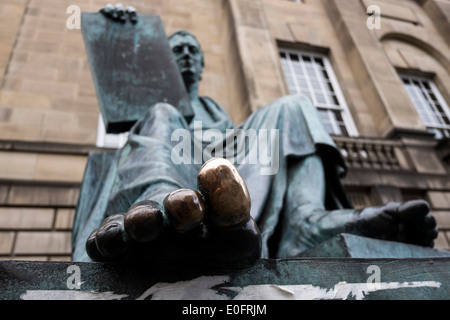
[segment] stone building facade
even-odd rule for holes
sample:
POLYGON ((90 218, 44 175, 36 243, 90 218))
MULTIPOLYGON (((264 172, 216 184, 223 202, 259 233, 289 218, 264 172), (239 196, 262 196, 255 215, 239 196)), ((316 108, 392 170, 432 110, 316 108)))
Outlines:
MULTIPOLYGON (((206 65, 199 94, 212 97, 224 107, 237 124, 254 110, 292 92, 302 92, 309 95, 319 110, 323 121, 347 161, 349 172, 343 182, 355 207, 420 198, 430 202, 440 230, 435 247, 450 250, 450 1, 445 0, 194 0, 131 0, 124 5, 133 5, 139 13, 160 15, 168 35, 179 29, 187 29, 198 36, 205 53, 206 65)), ((67 9, 73 4, 85 12, 96 12, 106 3, 96 0, 1 0, 0 12, 0 259, 69 260, 71 251, 71 226, 86 160, 90 151, 111 149, 102 135, 98 104, 80 30, 67 23, 74 11, 67 9)))

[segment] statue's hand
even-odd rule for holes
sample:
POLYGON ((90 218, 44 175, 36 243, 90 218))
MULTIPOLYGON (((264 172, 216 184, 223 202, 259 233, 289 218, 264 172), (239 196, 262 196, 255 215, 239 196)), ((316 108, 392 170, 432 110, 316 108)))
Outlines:
POLYGON ((364 208, 356 217, 351 228, 362 235, 375 238, 402 242, 431 247, 435 246, 433 241, 437 236, 438 231, 435 218, 429 213, 430 209, 429 204, 423 200, 414 200, 403 203, 390 202, 384 206, 364 208))
POLYGON ((131 6, 127 6, 125 9, 121 3, 117 3, 116 5, 108 4, 103 8, 100 11, 103 15, 115 21, 125 22, 129 19, 132 23, 136 23, 138 18, 137 17, 137 13, 135 8, 131 6))

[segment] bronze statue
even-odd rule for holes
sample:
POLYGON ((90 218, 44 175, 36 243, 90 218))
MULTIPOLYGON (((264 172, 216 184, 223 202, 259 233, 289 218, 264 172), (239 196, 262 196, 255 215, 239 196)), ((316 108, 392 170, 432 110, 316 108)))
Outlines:
MULTIPOLYGON (((236 127, 222 107, 209 98, 197 96, 204 64, 203 52, 195 36, 183 30, 172 34, 168 39, 191 102, 195 115, 188 122, 174 106, 162 103, 151 106, 145 116, 131 130, 127 144, 113 155, 107 169, 98 177, 102 182, 97 201, 90 206, 79 203, 78 211, 90 217, 89 224, 76 216, 74 228, 74 260, 89 260, 85 252, 85 244, 91 259, 101 261, 147 260, 184 261, 195 259, 204 263, 228 266, 251 264, 259 258, 284 258, 293 257, 340 233, 348 233, 375 238, 410 243, 432 247, 437 234, 435 219, 429 213, 429 204, 422 200, 388 204, 359 210, 353 209, 340 182, 346 171, 345 165, 335 144, 320 122, 316 109, 307 98, 301 95, 286 96, 254 112, 244 123, 236 127), (271 150, 270 163, 244 161, 259 151, 260 143, 239 147, 234 139, 238 130, 242 134, 249 132, 267 134, 258 142, 266 141, 265 151, 271 150), (203 150, 201 164, 192 154, 182 159, 174 159, 174 152, 180 140, 173 141, 173 132, 189 132, 191 150, 203 150), (232 184, 238 189, 224 193, 227 197, 226 201, 218 197, 208 197, 214 189, 226 188, 232 184), (214 139, 197 138, 199 127, 216 134, 214 139), (215 158, 218 153, 221 158, 234 159, 233 164, 217 159, 209 160, 205 155, 215 158), (227 173, 222 176, 212 169, 217 167, 227 173), (275 129, 276 136, 267 133, 275 129)), ((104 15, 111 16, 114 8, 104 15)))

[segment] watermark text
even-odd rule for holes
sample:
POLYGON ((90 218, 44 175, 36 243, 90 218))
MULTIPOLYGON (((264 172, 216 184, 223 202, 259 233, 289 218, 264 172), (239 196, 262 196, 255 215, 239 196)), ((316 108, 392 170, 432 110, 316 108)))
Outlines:
POLYGON ((261 166, 260 171, 260 175, 275 175, 279 169, 279 129, 227 129, 225 133, 217 129, 213 129, 203 130, 202 121, 195 121, 193 132, 186 129, 177 129, 171 134, 171 142, 178 142, 173 148, 171 152, 171 159, 173 163, 177 165, 184 164, 201 164, 210 159, 216 157, 225 158, 234 164, 257 164, 261 166))

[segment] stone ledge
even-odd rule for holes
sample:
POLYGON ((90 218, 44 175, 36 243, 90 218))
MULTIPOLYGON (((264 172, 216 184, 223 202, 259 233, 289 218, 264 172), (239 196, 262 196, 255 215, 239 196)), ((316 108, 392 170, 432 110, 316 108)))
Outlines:
POLYGON ((282 260, 260 260, 253 266, 244 270, 215 271, 207 268, 187 268, 183 266, 158 266, 150 264, 115 264, 62 262, 0 261, 0 299, 5 300, 31 299, 44 300, 125 299, 198 300, 302 300, 325 299, 414 300, 441 300, 450 298, 450 258, 444 257, 428 258, 386 259, 330 258, 305 258, 282 260))
POLYGON ((244 269, 225 270, 203 266, 195 262, 158 264, 154 263, 102 263, 68 262, 0 261, 0 299, 14 300, 19 299, 58 300, 103 299, 107 300, 122 299, 197 300, 283 300, 350 299, 399 300, 446 299, 450 298, 450 252, 401 243, 372 239, 346 234, 341 234, 304 253, 303 257, 282 260, 262 259, 250 268, 244 269))
POLYGON ((441 257, 446 257, 450 258, 450 251, 444 250, 434 249, 427 247, 409 244, 369 238, 344 233, 336 236, 300 254, 299 257, 325 257, 370 258, 418 258, 441 257))

